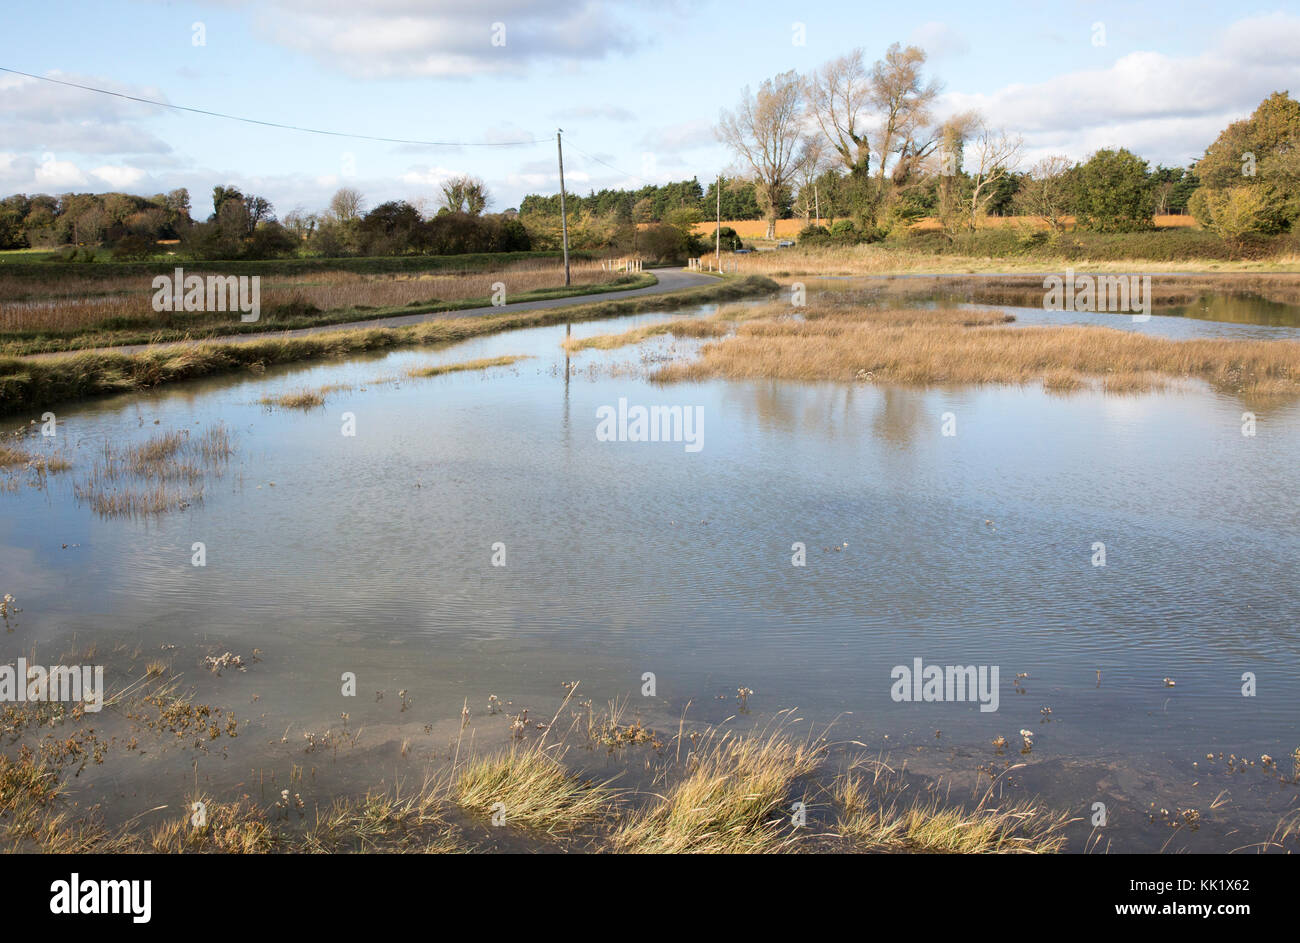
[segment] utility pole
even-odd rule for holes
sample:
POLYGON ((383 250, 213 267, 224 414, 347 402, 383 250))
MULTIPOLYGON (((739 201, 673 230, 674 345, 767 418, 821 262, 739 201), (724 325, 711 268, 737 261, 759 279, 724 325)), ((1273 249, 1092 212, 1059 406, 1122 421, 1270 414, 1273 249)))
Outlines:
POLYGON ((719 174, 715 185, 717 209, 717 226, 715 234, 715 256, 719 273, 721 272, 720 261, 720 205, 721 183, 721 175, 719 174))
POLYGON ((557 149, 559 169, 562 227, 562 234, 565 278, 564 283, 565 287, 570 287, 570 268, 567 235, 567 215, 566 211, 561 134, 563 129, 557 129, 557 149))

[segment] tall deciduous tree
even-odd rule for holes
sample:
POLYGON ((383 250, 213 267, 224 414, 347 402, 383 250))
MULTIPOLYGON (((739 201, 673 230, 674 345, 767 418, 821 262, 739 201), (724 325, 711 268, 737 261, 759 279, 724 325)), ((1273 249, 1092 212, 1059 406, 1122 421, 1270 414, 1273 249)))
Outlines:
POLYGON ((845 195, 857 202, 859 210, 866 207, 871 166, 871 142, 865 122, 872 100, 872 82, 864 62, 863 50, 858 48, 817 68, 805 81, 807 107, 834 157, 846 172, 845 195))
POLYGON ((923 71, 927 54, 918 47, 893 43, 884 57, 873 65, 870 78, 870 101, 879 116, 879 127, 876 133, 876 185, 874 206, 878 209, 887 196, 886 173, 895 188, 914 181, 922 164, 938 146, 938 136, 927 133, 932 120, 931 108, 941 89, 937 81, 924 79, 923 71))
POLYGON ((747 163, 754 175, 759 201, 767 221, 767 239, 775 238, 775 224, 783 198, 798 170, 802 159, 801 141, 803 136, 800 120, 803 114, 803 83, 793 70, 764 81, 755 94, 746 86, 736 110, 723 112, 716 130, 717 137, 730 147, 747 163))
POLYGON ((364 199, 361 193, 354 188, 346 187, 338 189, 329 202, 329 212, 335 221, 342 223, 348 223, 360 218, 364 204, 364 199))

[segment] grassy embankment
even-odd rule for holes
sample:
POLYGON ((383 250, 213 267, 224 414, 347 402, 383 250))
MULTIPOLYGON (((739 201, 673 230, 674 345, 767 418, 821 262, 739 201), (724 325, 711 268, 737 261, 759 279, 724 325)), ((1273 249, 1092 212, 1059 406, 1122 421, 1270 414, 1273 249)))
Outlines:
POLYGON ((260 290, 260 318, 247 324, 233 311, 183 312, 153 311, 153 292, 148 276, 105 278, 63 278, 48 283, 7 277, 0 268, 0 355, 23 355, 261 333, 334 325, 397 316, 490 307, 494 290, 503 285, 509 302, 527 302, 648 287, 656 282, 653 274, 620 275, 602 270, 597 263, 580 263, 573 266, 573 285, 561 288, 558 268, 529 262, 482 272, 466 271, 407 274, 365 275, 340 271, 268 277, 260 290))
POLYGON ((1175 340, 1102 327, 1068 326, 1012 326, 1015 317, 998 311, 866 305, 860 298, 826 293, 811 297, 807 306, 797 309, 783 302, 725 308, 710 318, 671 321, 570 343, 570 349, 611 349, 659 335, 719 338, 700 347, 693 359, 653 367, 650 377, 661 382, 692 381, 715 378, 892 383, 915 385, 1041 384, 1048 390, 1062 392, 1099 386, 1109 392, 1143 392, 1186 380, 1202 380, 1217 390, 1252 398, 1291 397, 1300 394, 1300 342, 1214 339, 1175 340))
POLYGON ((401 328, 370 328, 321 333, 292 338, 274 337, 234 342, 213 342, 164 347, 132 354, 94 351, 42 359, 0 358, 0 414, 43 409, 67 400, 147 389, 161 384, 240 369, 261 369, 275 364, 344 357, 367 351, 453 343, 474 337, 517 329, 605 318, 697 304, 720 302, 770 293, 778 286, 766 278, 720 280, 717 284, 682 292, 470 318, 439 320, 401 328))

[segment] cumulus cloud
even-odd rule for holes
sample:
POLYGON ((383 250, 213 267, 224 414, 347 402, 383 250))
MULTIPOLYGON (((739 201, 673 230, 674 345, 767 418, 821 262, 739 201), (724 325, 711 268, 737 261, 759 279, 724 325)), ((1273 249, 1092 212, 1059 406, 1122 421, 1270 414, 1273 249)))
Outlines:
POLYGON ((145 176, 145 171, 139 168, 127 166, 106 166, 95 167, 90 173, 106 183, 115 190, 125 191, 141 181, 145 176))
POLYGON ((34 170, 34 179, 39 188, 53 190, 65 189, 76 186, 84 186, 87 182, 87 177, 74 162, 55 159, 52 155, 46 155, 34 170))
POLYGON ((1174 57, 1151 51, 1134 52, 1117 59, 1109 68, 1066 73, 1037 84, 1011 84, 991 94, 948 93, 943 100, 943 111, 951 113, 974 109, 985 115, 990 123, 1023 134, 1031 150, 1061 152, 1077 159, 1100 147, 1124 146, 1154 161, 1181 164, 1199 157, 1226 124, 1245 115, 1272 92, 1293 87, 1300 64, 1300 17, 1275 14, 1245 19, 1230 25, 1214 48, 1198 56, 1174 57))

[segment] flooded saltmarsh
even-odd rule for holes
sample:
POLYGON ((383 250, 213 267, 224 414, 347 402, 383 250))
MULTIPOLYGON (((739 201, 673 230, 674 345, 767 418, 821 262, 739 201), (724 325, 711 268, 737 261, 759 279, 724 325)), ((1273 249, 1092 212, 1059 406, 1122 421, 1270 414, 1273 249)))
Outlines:
MULTIPOLYGON (((95 723, 116 744, 74 778, 71 796, 117 822, 183 802, 198 783, 211 794, 273 804, 288 783, 310 804, 419 776, 465 749, 507 746, 520 711, 549 723, 573 680, 597 706, 617 698, 674 753, 694 725, 762 726, 787 707, 840 750, 851 740, 961 800, 990 786, 1073 813, 1071 850, 1088 848, 1095 802, 1109 810, 1093 848, 1228 851, 1264 841, 1297 806, 1292 754, 1300 745, 1300 622, 1293 575, 1300 556, 1300 403, 1280 398, 1261 405, 1193 383, 1156 393, 1048 392, 1036 385, 926 387, 755 379, 656 384, 645 376, 655 364, 690 355, 699 342, 659 338, 637 347, 566 354, 560 342, 663 321, 663 314, 512 332, 452 346, 198 381, 61 409, 54 441, 30 434, 26 447, 67 455, 72 468, 0 490, 0 589, 22 610, 7 620, 7 660, 103 664, 109 691, 125 689, 159 661, 180 688, 235 715, 237 736, 148 738, 112 701, 95 723), (184 429, 196 438, 219 425, 234 451, 195 499, 158 514, 109 514, 77 494, 107 444, 120 451, 184 429), (894 669, 925 665, 998 667, 997 710, 973 702, 897 700, 894 669), (702 446, 597 438, 598 411, 619 405, 699 409, 702 446), (525 357, 509 365, 417 379, 410 370, 498 357, 525 357), (320 405, 268 409, 263 399, 328 387, 320 405), (1256 413, 1255 435, 1241 434, 1245 410, 1256 413)), ((597 778, 623 772, 622 786, 649 786, 650 744, 588 749, 580 737, 566 758, 597 778)), ((1137 329, 1161 336, 1194 322, 1157 313, 1137 329)), ((1261 327, 1196 321, 1227 332, 1261 327)))

